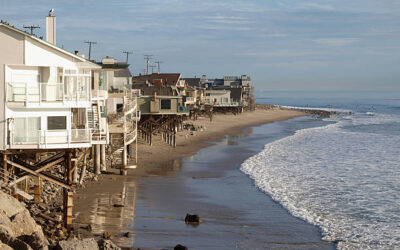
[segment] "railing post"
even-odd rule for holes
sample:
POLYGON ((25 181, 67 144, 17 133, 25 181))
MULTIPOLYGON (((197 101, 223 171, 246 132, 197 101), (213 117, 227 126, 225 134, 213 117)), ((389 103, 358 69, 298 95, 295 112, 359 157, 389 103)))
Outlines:
POLYGON ((79 81, 79 76, 77 76, 76 86, 75 90, 76 88, 76 105, 78 105, 78 100, 79 96, 78 91, 79 93, 79 88, 78 87, 79 83, 78 79, 79 81))
POLYGON ((67 130, 67 138, 68 148, 70 146, 71 142, 71 130, 67 130))
POLYGON ((62 99, 64 105, 65 103, 65 82, 63 82, 61 83, 62 91, 62 99))
POLYGON ((27 83, 25 83, 25 99, 26 97, 25 103, 26 108, 28 105, 28 90, 27 83))
POLYGON ((47 147, 47 130, 42 131, 44 132, 44 142, 46 149, 47 147))
POLYGON ((42 99, 42 82, 39 82, 39 105, 41 105, 42 99))

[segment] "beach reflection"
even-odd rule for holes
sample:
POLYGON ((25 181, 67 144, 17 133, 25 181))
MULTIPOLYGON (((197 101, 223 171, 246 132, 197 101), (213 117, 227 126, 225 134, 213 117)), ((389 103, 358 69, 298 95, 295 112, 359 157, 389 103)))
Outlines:
POLYGON ((102 181, 102 183, 94 187, 90 187, 84 192, 80 192, 75 196, 78 201, 76 202, 75 227, 84 234, 85 227, 90 224, 92 228, 92 232, 97 235, 101 235, 105 232, 109 232, 114 236, 113 240, 117 245, 132 246, 134 243, 134 234, 128 229, 133 229, 135 216, 135 210, 137 187, 136 180, 127 178, 124 180, 114 177, 113 178, 102 181), (129 232, 129 238, 123 235, 129 232))
MULTIPOLYGON (((132 176, 126 176, 103 176, 102 180, 96 183, 89 183, 85 190, 80 190, 75 194, 74 221, 75 228, 84 236, 89 234, 85 228, 90 224, 92 228, 92 232, 96 235, 101 235, 105 232, 111 233, 113 242, 120 246, 132 246, 135 242, 135 233, 134 229, 135 215, 135 207, 137 198, 138 189, 140 185, 136 177, 132 176)), ((172 176, 177 174, 182 168, 182 159, 168 161, 161 164, 146 167, 142 177, 161 176, 172 176)), ((154 197, 144 197, 150 200, 154 197)))
POLYGON ((240 133, 232 135, 227 135, 225 139, 226 141, 226 145, 230 146, 234 146, 239 145, 239 143, 238 139, 246 137, 248 137, 253 134, 253 128, 249 127, 251 128, 246 128, 241 131, 240 133))

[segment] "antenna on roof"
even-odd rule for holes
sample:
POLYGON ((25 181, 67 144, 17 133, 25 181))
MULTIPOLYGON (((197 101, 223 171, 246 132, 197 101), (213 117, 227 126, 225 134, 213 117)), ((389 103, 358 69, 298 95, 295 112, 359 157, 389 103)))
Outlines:
POLYGON ((97 42, 93 41, 84 41, 84 43, 88 43, 89 45, 89 55, 88 53, 89 57, 88 57, 90 61, 91 59, 91 50, 92 44, 97 44, 97 42))
POLYGON ((121 52, 126 54, 126 63, 128 63, 129 55, 129 54, 133 54, 133 52, 129 51, 125 51, 121 52))
POLYGON ((28 29, 30 29, 30 34, 33 35, 34 35, 33 31, 35 30, 33 29, 38 29, 41 27, 39 25, 35 26, 36 25, 32 25, 30 26, 24 25, 23 28, 28 29))
POLYGON ((148 76, 149 72, 149 60, 152 59, 153 55, 144 55, 144 59, 146 59, 147 63, 146 73, 148 76))
POLYGON ((160 70, 160 64, 164 62, 160 61, 157 61, 155 62, 158 66, 158 73, 162 72, 160 70))

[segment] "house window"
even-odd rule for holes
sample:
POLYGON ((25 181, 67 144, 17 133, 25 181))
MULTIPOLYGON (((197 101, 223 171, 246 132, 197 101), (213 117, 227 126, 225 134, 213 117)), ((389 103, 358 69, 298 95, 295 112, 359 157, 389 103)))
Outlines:
POLYGON ((14 126, 11 125, 10 129, 12 130, 13 135, 13 142, 16 143, 38 143, 39 141, 40 123, 40 117, 27 117, 25 118, 14 118, 14 126))
POLYGON ((116 104, 116 108, 117 112, 122 112, 123 110, 123 104, 116 104))
POLYGON ((66 130, 66 116, 49 116, 47 119, 47 124, 48 130, 66 130))
POLYGON ((165 110, 169 109, 167 110, 171 109, 171 100, 161 100, 161 109, 165 109, 165 110))

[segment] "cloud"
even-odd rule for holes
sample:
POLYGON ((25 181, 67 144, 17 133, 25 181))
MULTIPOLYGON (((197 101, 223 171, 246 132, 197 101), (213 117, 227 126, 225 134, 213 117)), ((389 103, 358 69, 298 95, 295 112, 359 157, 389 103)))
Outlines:
POLYGON ((361 39, 355 38, 319 38, 312 40, 312 41, 320 45, 331 47, 337 47, 348 46, 360 40, 361 39))

